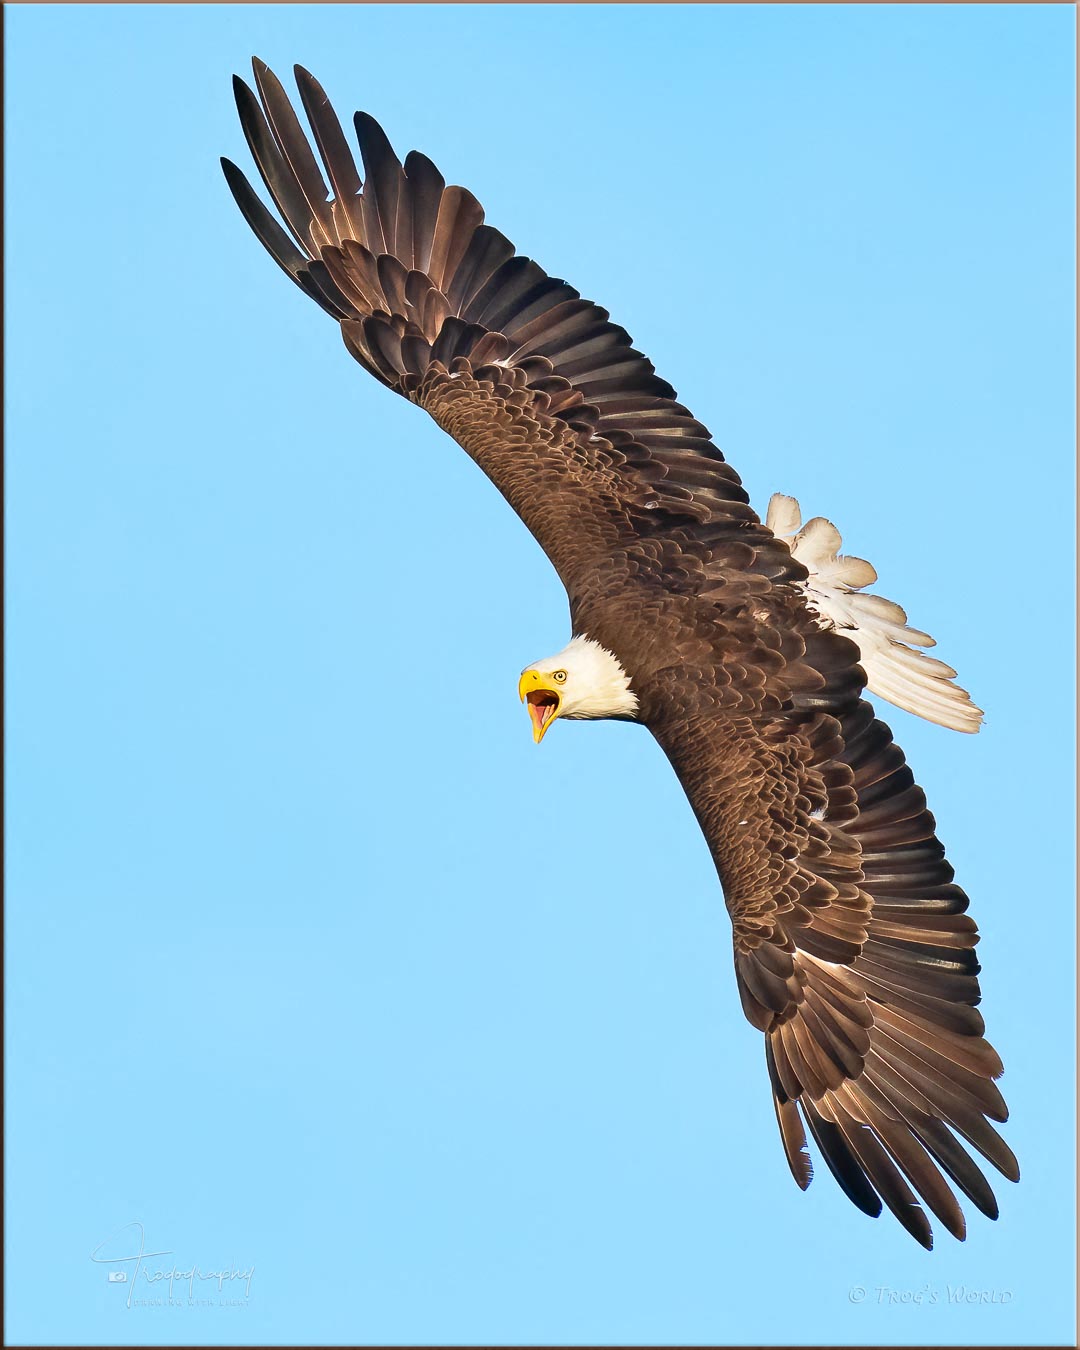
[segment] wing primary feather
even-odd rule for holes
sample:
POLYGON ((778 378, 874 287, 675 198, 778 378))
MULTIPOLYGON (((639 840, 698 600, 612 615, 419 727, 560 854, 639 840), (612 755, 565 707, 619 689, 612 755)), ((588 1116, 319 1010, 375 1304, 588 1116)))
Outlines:
POLYGON ((821 1116, 811 1103, 803 1099, 801 1103, 805 1120, 833 1176, 849 1200, 864 1213, 876 1219, 882 1212, 882 1200, 837 1125, 821 1116))
POLYGON ((446 182, 436 167, 425 155, 411 150, 406 157, 404 168, 409 187, 412 211, 413 266, 420 272, 427 273, 446 182))
POLYGON ((234 93, 243 131, 253 158, 269 193, 297 244, 307 256, 311 257, 310 212, 299 184, 285 162, 267 121, 259 98, 241 78, 233 76, 234 93))
POLYGON ((923 1145, 963 1192, 987 1218, 995 1221, 999 1215, 999 1208, 993 1191, 986 1179, 943 1122, 935 1118, 923 1116, 909 1119, 910 1128, 923 1145))
MULTIPOLYGON (((357 112, 354 116, 354 124, 365 169, 366 183, 362 201, 371 208, 370 215, 365 214, 365 223, 377 237, 378 246, 373 251, 397 255, 399 233, 404 233, 408 212, 398 212, 399 203, 403 195, 404 172, 382 127, 369 113, 357 112)), ((411 221, 408 226, 409 238, 401 241, 407 244, 407 265, 412 267, 411 221)))
POLYGON ((932 1230, 925 1213, 885 1148, 869 1126, 854 1121, 842 1108, 836 1107, 837 1127, 861 1168, 869 1178, 883 1201, 912 1237, 928 1250, 933 1248, 932 1230))
POLYGON ((340 320, 356 316, 356 312, 321 265, 312 263, 298 248, 251 187, 243 173, 227 159, 222 158, 221 163, 228 185, 246 221, 267 250, 290 279, 332 316, 340 320), (318 280, 313 279, 315 272, 319 273, 318 280))
POLYGON ((334 242, 332 215, 326 186, 308 140, 278 79, 264 62, 252 60, 256 84, 269 128, 277 144, 282 157, 302 195, 310 217, 308 232, 314 242, 312 227, 317 223, 322 231, 322 242, 334 242))
POLYGON ((302 67, 294 68, 301 99, 334 194, 335 202, 340 209, 349 230, 355 235, 363 235, 363 215, 359 200, 362 184, 352 151, 327 96, 318 81, 302 67))

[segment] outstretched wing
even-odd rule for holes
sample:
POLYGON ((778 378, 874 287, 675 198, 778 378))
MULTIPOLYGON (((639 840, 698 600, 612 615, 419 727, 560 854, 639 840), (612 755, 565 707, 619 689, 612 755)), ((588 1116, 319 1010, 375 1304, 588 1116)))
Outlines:
POLYGON ((940 843, 925 798, 888 730, 866 701, 843 692, 845 644, 829 635, 813 659, 827 686, 812 702, 795 692, 783 716, 763 719, 716 714, 699 692, 682 703, 694 712, 677 713, 651 727, 678 773, 711 848, 733 923, 737 982, 746 1016, 766 1035, 766 1054, 778 1122, 792 1175, 803 1189, 812 1179, 804 1122, 839 1184, 859 1209, 876 1216, 884 1203, 919 1242, 930 1248, 933 1234, 920 1199, 957 1239, 965 1237, 965 1219, 945 1175, 988 1217, 998 1217, 994 1193, 957 1134, 1012 1181, 1019 1178, 1015 1156, 988 1122, 1008 1118, 995 1079, 1003 1070, 999 1057, 983 1036, 975 945, 979 936, 940 843))
POLYGON ((573 599, 614 553, 652 539, 656 556, 675 548, 683 573, 694 573, 700 591, 714 569, 741 569, 772 579, 804 578, 805 570, 759 521, 738 478, 699 423, 605 311, 513 249, 466 189, 447 185, 431 161, 414 150, 401 165, 378 123, 359 113, 354 121, 367 180, 363 184, 348 143, 321 87, 304 69, 295 69, 300 95, 314 135, 318 160, 277 78, 258 60, 253 65, 258 96, 237 78, 236 99, 249 147, 281 221, 264 205, 235 164, 221 161, 232 192, 254 232, 290 277, 340 323, 348 349, 378 380, 426 409, 474 457, 516 509, 552 560, 573 599))

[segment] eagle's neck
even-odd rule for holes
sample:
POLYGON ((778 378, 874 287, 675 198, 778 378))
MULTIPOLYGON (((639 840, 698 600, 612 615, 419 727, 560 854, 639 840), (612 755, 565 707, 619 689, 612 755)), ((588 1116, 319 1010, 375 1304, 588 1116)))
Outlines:
POLYGON ((551 660, 554 665, 565 667, 569 673, 568 694, 572 689, 573 699, 568 699, 562 715, 570 719, 635 718, 640 702, 632 689, 630 678, 619 660, 596 640, 582 634, 574 637, 564 650, 551 660))

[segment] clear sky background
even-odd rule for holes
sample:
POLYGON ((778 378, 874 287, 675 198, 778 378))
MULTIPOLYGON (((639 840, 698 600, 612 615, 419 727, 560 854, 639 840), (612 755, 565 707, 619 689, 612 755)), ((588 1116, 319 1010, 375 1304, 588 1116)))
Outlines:
POLYGON ((1071 748, 1073 10, 1062 7, 19 7, 7 9, 8 773, 7 1340, 38 1343, 463 1342, 1067 1343, 1073 1341, 1073 950, 1071 748), (228 82, 256 52, 281 72, 308 64, 345 116, 361 106, 475 192, 517 246, 609 308, 710 428, 762 509, 775 489, 832 518, 988 710, 985 732, 966 739, 890 710, 983 932, 984 1012, 1003 1059, 1022 1184, 998 1186, 1003 1216, 925 1254, 889 1216, 872 1223, 846 1201, 824 1169, 804 1196, 788 1176, 773 1117, 760 1038, 739 1011, 723 897, 686 800, 648 732, 629 725, 558 725, 537 750, 515 693, 519 669, 569 636, 562 586, 527 531, 457 446, 351 362, 332 323, 274 268, 233 207, 216 157, 248 161, 228 82), (125 1225, 139 1223, 153 1270, 255 1266, 250 1285, 199 1283, 195 1295, 235 1306, 125 1307, 169 1290, 111 1283, 90 1254, 125 1225))

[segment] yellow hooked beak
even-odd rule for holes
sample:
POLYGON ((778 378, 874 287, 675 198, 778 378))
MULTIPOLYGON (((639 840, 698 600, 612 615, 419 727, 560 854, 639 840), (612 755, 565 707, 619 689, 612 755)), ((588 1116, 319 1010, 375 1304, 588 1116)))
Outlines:
POLYGON ((532 723, 534 742, 539 744, 549 727, 559 715, 561 696, 550 684, 550 677, 546 678, 537 670, 526 670, 520 677, 518 690, 521 701, 526 702, 532 723))

